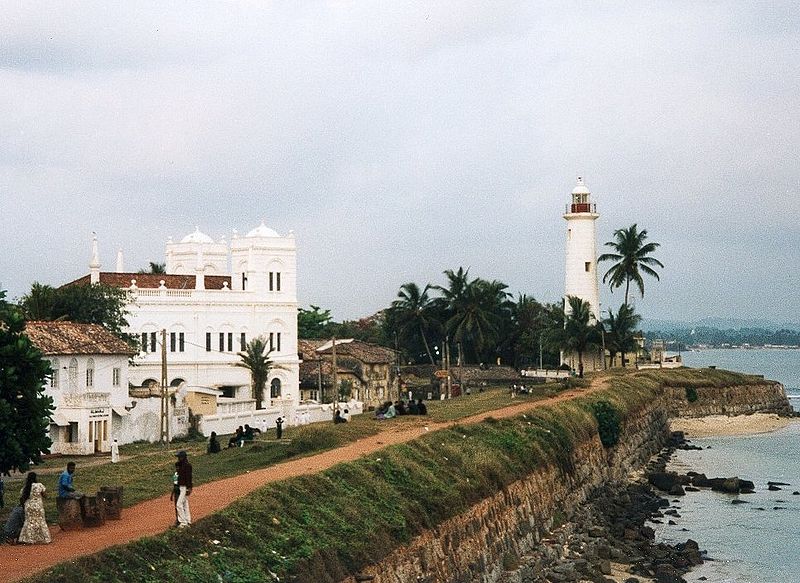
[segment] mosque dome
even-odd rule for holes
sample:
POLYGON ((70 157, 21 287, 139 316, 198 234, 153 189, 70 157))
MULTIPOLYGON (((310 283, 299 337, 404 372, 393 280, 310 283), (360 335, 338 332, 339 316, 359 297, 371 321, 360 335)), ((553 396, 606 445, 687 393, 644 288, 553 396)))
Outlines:
POLYGON ((590 190, 586 186, 581 176, 577 178, 577 183, 575 187, 572 192, 573 195, 580 194, 590 194, 590 190))
POLYGON ((250 238, 261 237, 281 237, 278 233, 272 229, 268 228, 262 220, 260 225, 247 233, 246 237, 250 238))
POLYGON ((189 234, 182 239, 181 238, 181 243, 214 243, 213 239, 199 230, 199 227, 196 227, 194 232, 189 234))

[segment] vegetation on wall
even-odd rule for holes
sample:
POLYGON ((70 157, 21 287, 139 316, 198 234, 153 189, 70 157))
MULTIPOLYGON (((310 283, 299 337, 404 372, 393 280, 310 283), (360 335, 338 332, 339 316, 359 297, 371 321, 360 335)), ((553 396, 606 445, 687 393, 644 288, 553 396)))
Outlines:
POLYGON ((598 424, 598 430, 600 439, 603 446, 607 448, 612 447, 618 443, 622 431, 621 420, 619 413, 609 401, 603 400, 592 402, 591 408, 598 424))

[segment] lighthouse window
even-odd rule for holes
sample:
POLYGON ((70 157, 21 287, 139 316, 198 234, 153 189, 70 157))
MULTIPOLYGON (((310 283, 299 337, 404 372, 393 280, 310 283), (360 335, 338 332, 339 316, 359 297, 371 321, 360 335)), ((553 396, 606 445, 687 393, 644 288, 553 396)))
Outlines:
POLYGON ((590 272, 591 268, 591 262, 585 262, 585 272, 590 272))

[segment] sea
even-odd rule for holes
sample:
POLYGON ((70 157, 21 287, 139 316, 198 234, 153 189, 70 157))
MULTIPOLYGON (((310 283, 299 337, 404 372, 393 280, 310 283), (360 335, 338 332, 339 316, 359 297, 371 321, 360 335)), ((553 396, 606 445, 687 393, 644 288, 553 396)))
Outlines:
MULTIPOLYGON (((689 493, 673 502, 680 516, 673 519, 677 525, 655 524, 657 540, 673 543, 684 542, 689 538, 695 540, 711 559, 684 576, 688 582, 734 583, 800 583, 800 495, 800 465, 800 420, 776 432, 747 436, 691 439, 692 443, 704 449, 697 451, 678 451, 670 467, 678 472, 694 471, 704 473, 709 477, 739 477, 754 481, 756 493, 734 496, 705 490, 689 493), (787 483, 777 491, 768 491, 768 481, 787 483), (747 502, 733 505, 735 497, 747 502)), ((800 410, 800 349, 708 349, 682 353, 685 366, 698 367, 714 366, 724 369, 763 375, 784 385, 795 410, 800 410)))

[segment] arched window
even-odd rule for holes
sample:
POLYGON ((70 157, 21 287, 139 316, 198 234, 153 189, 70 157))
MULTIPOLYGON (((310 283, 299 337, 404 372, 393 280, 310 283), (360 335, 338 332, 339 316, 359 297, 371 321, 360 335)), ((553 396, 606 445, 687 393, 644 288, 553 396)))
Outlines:
POLYGON ((59 389, 59 372, 60 366, 58 358, 54 358, 51 362, 51 366, 52 372, 50 383, 51 388, 59 389))
POLYGON ((275 378, 271 381, 270 388, 270 398, 279 398, 281 395, 281 382, 279 378, 275 378))
POLYGON ((94 360, 90 357, 87 361, 86 376, 86 387, 90 388, 94 386, 94 373, 95 369, 94 360))
POLYGON ((72 391, 77 391, 78 387, 78 364, 77 359, 73 357, 70 361, 68 370, 69 376, 69 389, 72 391))

